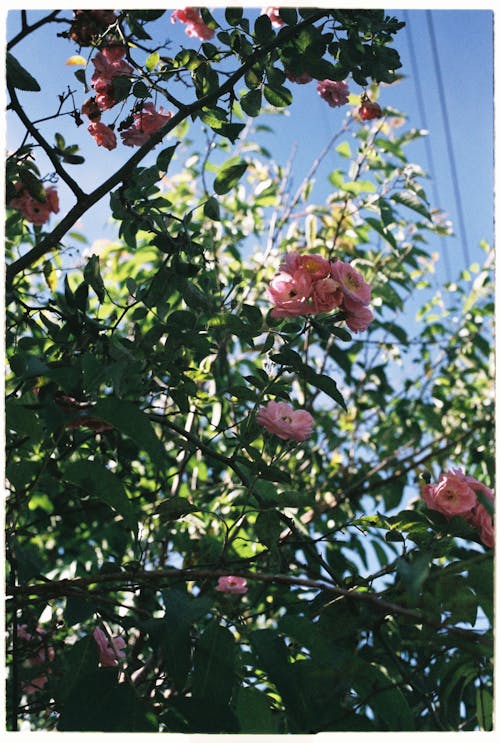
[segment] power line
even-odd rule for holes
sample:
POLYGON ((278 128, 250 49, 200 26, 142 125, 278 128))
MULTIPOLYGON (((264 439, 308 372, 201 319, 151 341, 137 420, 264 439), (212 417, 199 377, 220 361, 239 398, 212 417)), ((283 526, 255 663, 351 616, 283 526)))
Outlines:
MULTIPOLYGON (((406 24, 405 29, 408 35, 408 46, 411 65, 415 84, 417 104, 420 114, 420 118, 424 129, 429 130, 427 120, 424 100, 419 72, 419 66, 417 62, 411 29, 412 25, 409 20, 408 11, 404 10, 403 13, 406 24)), ((433 195, 433 199, 436 205, 441 205, 441 201, 436 177, 437 171, 435 167, 430 137, 426 136, 424 142, 430 172, 432 175, 431 180, 431 184, 433 195)), ((447 279, 451 281, 451 272, 448 254, 448 244, 441 234, 441 244, 444 260, 447 279)))
POLYGON ((457 210, 459 228, 463 254, 467 266, 471 265, 470 264, 463 210, 455 159, 448 116, 446 100, 435 36, 431 11, 426 10, 426 14, 437 81, 441 112, 443 118, 445 133, 445 137, 450 164, 453 188, 457 210))

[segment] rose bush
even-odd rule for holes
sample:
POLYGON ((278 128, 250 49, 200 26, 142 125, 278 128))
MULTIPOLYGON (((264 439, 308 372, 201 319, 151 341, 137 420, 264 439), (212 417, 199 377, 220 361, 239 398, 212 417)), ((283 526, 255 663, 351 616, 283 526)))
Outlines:
POLYGON ((7 669, 6 719, 9 730, 263 734, 485 730, 492 728, 493 518, 492 272, 490 255, 436 295, 432 242, 450 229, 427 199, 425 173, 410 160, 409 150, 423 133, 405 127, 404 116, 374 102, 398 76, 399 57, 391 42, 403 24, 379 10, 277 9, 80 10, 20 11, 7 56, 8 125, 20 138, 6 159, 6 506, 5 510, 7 669), (299 89, 317 101, 317 85, 351 90, 349 102, 327 110, 337 130, 303 183, 266 148, 261 121, 280 127, 280 110, 295 115, 291 82, 309 79, 316 84, 299 89), (88 62, 73 73, 48 115, 38 110, 47 82, 33 77, 29 49, 35 34, 88 62), (114 239, 87 244, 80 222, 104 198, 117 230, 114 239), (327 188, 313 198, 312 185, 325 158, 335 157, 327 188), (181 24, 181 41, 165 45, 165 34, 181 24), (49 218, 33 220, 26 193, 49 218))

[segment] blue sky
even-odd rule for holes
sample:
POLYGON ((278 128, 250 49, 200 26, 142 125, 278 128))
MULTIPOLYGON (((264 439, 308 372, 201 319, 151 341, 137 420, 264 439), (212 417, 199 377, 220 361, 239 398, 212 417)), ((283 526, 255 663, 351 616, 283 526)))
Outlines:
MULTIPOLYGON (((493 124, 494 118, 493 73, 493 11, 488 9, 464 10, 450 8, 428 11, 401 6, 385 11, 407 22, 408 26, 396 35, 394 43, 401 55, 403 80, 391 86, 382 86, 379 102, 407 113, 409 126, 429 129, 427 145, 422 141, 408 149, 408 156, 430 173, 433 180, 425 187, 431 203, 445 211, 453 222, 457 236, 446 240, 447 255, 441 260, 440 278, 446 281, 465 265, 466 259, 482 261, 483 253, 478 247, 481 239, 493 243, 493 124), (434 34, 438 65, 432 44, 431 27, 434 34), (449 124, 448 133, 443 118, 443 108, 449 124)), ((296 145, 295 176, 297 185, 328 140, 342 122, 342 110, 329 108, 319 97, 312 84, 303 86, 293 85, 294 103, 286 117, 272 117, 274 133, 266 135, 265 143, 281 163, 285 162, 296 145)), ((59 93, 69 85, 75 88, 74 69, 65 65, 67 58, 75 52, 74 44, 62 39, 48 39, 47 31, 42 30, 11 50, 43 85, 44 93, 20 93, 27 112, 36 111, 37 116, 48 115, 55 110, 59 93)), ((131 149, 120 146, 113 153, 97 147, 83 128, 77 129, 70 118, 57 121, 57 130, 63 133, 68 143, 83 143, 82 152, 87 158, 85 165, 71 168, 71 172, 85 189, 91 189, 131 154, 131 149)), ((107 224, 107 198, 93 212, 83 219, 79 229, 91 239, 114 236, 107 224)), ((187 38, 182 24, 171 24, 168 11, 156 24, 161 39, 170 38, 173 51, 181 44, 196 47, 196 41, 187 38)), ((18 135, 15 119, 7 117, 7 147, 15 147, 18 135)), ((18 28, 17 12, 11 7, 7 20, 7 37, 18 28)), ((325 177, 334 166, 333 160, 326 159, 322 173, 325 177)), ((442 251, 443 243, 437 238, 432 250, 442 251)), ((249 15, 256 15, 261 6, 251 9, 246 5, 249 15)), ((62 198, 63 209, 71 205, 71 200, 62 198)), ((53 130, 53 122, 48 122, 45 131, 53 130)), ((27 11, 29 17, 44 11, 27 11)), ((89 3, 87 7, 107 7, 103 5, 89 3)), ((351 92, 358 93, 357 86, 351 84, 351 92)), ((135 7, 132 2, 120 6, 135 7)), ((159 6, 150 2, 147 7, 159 6)))

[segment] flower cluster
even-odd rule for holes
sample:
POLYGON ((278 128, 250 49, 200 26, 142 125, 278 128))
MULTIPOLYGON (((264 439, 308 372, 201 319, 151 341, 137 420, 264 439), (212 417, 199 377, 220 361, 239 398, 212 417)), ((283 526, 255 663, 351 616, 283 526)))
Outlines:
POLYGON ((104 48, 93 57, 92 61, 94 65, 95 69, 91 79, 91 84, 96 94, 95 99, 98 108, 102 111, 111 109, 117 102, 114 97, 113 88, 113 82, 114 78, 122 76, 128 76, 133 73, 133 69, 131 65, 124 60, 125 51, 125 47, 120 45, 112 45, 104 48))
MULTIPOLYGON (((90 119, 88 130, 98 145, 110 150, 116 149, 117 139, 114 129, 101 122, 101 112, 112 108, 116 103, 113 90, 113 80, 117 77, 130 75, 134 70, 124 59, 125 47, 117 45, 106 47, 95 55, 93 62, 95 69, 91 79, 91 83, 96 95, 86 100, 82 107, 82 113, 90 119)), ((124 144, 128 146, 140 146, 147 142, 151 135, 159 129, 172 117, 172 113, 164 111, 162 107, 157 111, 153 103, 149 102, 143 105, 140 110, 135 113, 133 125, 121 132, 121 137, 124 144)))
POLYGON ((123 638, 119 637, 112 638, 107 636, 105 632, 97 626, 92 633, 99 649, 99 660, 102 667, 113 667, 117 665, 119 660, 125 659, 125 654, 123 648, 127 645, 123 638))
POLYGON ((374 316, 368 306, 371 296, 371 289, 360 273, 350 264, 340 261, 329 261, 317 254, 301 255, 295 251, 287 255, 284 263, 280 264, 280 270, 271 281, 269 289, 269 297, 275 305, 271 312, 272 317, 283 318, 324 313, 338 308, 344 314, 345 322, 353 332, 365 331, 374 316))
POLYGON ((302 409, 294 410, 288 403, 271 401, 265 406, 260 408, 256 417, 256 421, 270 432, 285 440, 304 441, 311 435, 314 423, 312 415, 307 411, 302 409))
POLYGON ((492 490, 473 477, 465 475, 461 469, 456 468, 441 474, 437 483, 425 485, 422 490, 422 498, 428 507, 441 513, 450 518, 456 515, 464 517, 466 521, 479 530, 481 541, 488 547, 494 547, 494 530, 491 515, 478 497, 478 493, 482 494, 492 505, 494 501, 494 494, 492 490))
POLYGON ((186 34, 192 37, 196 37, 202 40, 209 40, 213 38, 215 31, 204 23, 197 8, 187 7, 188 8, 174 10, 171 15, 171 22, 174 23, 177 21, 187 24, 185 30, 186 34))
POLYGON ((318 82, 317 87, 317 91, 321 98, 327 102, 330 107, 339 107, 348 103, 349 91, 348 85, 342 81, 334 81, 326 79, 318 82))
POLYGON ((25 187, 20 183, 16 183, 15 188, 18 195, 9 202, 10 207, 18 209, 27 220, 38 226, 43 225, 49 218, 51 213, 58 213, 59 209, 59 199, 57 191, 54 187, 48 187, 44 189, 45 200, 41 201, 33 197, 25 187))
POLYGON ((245 578, 234 576, 220 576, 215 590, 221 592, 235 594, 245 594, 247 591, 247 582, 245 578))
MULTIPOLYGON (((20 625, 17 629, 17 635, 23 644, 33 652, 25 661, 26 667, 33 667, 45 665, 50 661, 53 661, 55 656, 54 649, 46 644, 44 639, 45 631, 38 626, 34 634, 28 633, 26 625, 20 625)), ((33 694, 43 689, 47 682, 50 669, 46 667, 45 672, 23 685, 23 692, 27 694, 33 694)))

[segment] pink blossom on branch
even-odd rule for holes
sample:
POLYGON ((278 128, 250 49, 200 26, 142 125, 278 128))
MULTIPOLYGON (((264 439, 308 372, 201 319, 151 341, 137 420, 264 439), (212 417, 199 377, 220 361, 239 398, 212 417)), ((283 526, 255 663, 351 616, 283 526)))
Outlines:
POLYGON ((125 659, 125 654, 123 649, 126 645, 126 642, 120 637, 113 638, 107 636, 103 630, 96 626, 92 634, 99 648, 99 661, 103 667, 112 667, 117 665, 119 660, 125 659))
POLYGON ((91 84, 96 94, 95 99, 98 106, 101 110, 107 110, 113 107, 117 103, 114 98, 112 82, 114 78, 121 76, 130 76, 133 72, 133 67, 123 59, 126 50, 124 46, 117 45, 106 47, 95 55, 92 60, 95 68, 94 72, 91 78, 91 84))
POLYGON ((327 102, 330 107, 339 107, 348 103, 349 89, 346 83, 342 81, 334 81, 326 79, 318 82, 317 87, 317 91, 321 98, 327 102))
POLYGON ((59 198, 56 188, 51 186, 44 189, 45 201, 40 201, 34 198, 24 186, 20 183, 16 183, 15 188, 17 192, 17 196, 9 202, 9 206, 19 210, 26 219, 37 226, 43 225, 49 218, 52 213, 58 213, 59 209, 59 198))
POLYGON ((188 8, 174 10, 171 15, 171 22, 174 23, 178 20, 179 21, 187 24, 185 30, 186 34, 192 37, 196 37, 202 40, 209 40, 213 38, 215 31, 204 23, 200 14, 197 8, 187 7, 188 8))
POLYGON ((172 117, 172 113, 164 111, 163 106, 157 111, 153 103, 149 102, 143 105, 142 110, 134 115, 134 125, 121 133, 121 137, 125 145, 130 146, 141 146, 148 141, 151 135, 159 129, 172 117))
POLYGON ((268 292, 269 297, 275 306, 271 312, 271 316, 279 318, 294 317, 306 314, 312 310, 312 308, 308 301, 312 287, 312 281, 309 275, 301 271, 297 271, 293 274, 282 272, 278 273, 272 280, 269 287, 268 292))
POLYGON ((368 305, 371 298, 371 289, 369 285, 358 271, 348 263, 340 261, 336 261, 331 264, 331 275, 339 284, 345 297, 351 299, 364 305, 368 305))
POLYGON ((95 140, 98 146, 102 146, 109 150, 116 148, 117 144, 117 139, 113 130, 108 126, 99 121, 93 122, 88 126, 88 131, 95 140))
POLYGON ((340 309, 344 312, 346 324, 351 331, 356 332, 365 331, 373 319, 373 313, 368 307, 361 303, 344 296, 340 309))
POLYGON ((218 578, 218 582, 215 590, 226 593, 237 594, 245 594, 247 591, 247 582, 245 578, 234 576, 222 576, 218 578))
POLYGON ((295 411, 289 403, 271 401, 265 406, 260 408, 257 414, 256 419, 257 423, 261 425, 268 431, 285 440, 303 441, 310 437, 313 429, 314 421, 312 416, 308 411, 301 409, 295 411))
POLYGON ((481 502, 480 497, 485 498, 492 506, 494 501, 494 494, 492 490, 473 477, 465 475, 461 469, 456 468, 441 474, 437 483, 425 485, 422 489, 422 497, 427 506, 432 509, 444 514, 448 519, 458 514, 479 531, 480 538, 484 545, 491 548, 494 546, 495 538, 492 518, 487 508, 481 502))

